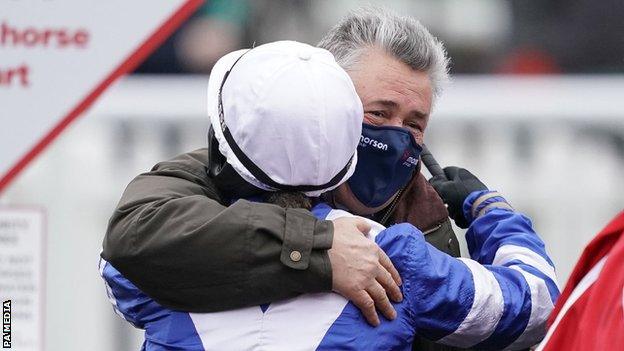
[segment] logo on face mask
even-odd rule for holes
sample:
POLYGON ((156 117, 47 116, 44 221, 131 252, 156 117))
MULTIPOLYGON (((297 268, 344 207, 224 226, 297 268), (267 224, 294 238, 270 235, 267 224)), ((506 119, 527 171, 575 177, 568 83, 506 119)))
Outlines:
POLYGON ((366 137, 362 135, 360 141, 360 145, 364 147, 368 145, 369 145, 375 148, 386 151, 388 150, 388 144, 380 142, 376 140, 369 137, 366 137))
POLYGON ((415 158, 410 156, 403 164, 404 166, 411 167, 415 166, 418 162, 418 159, 415 158))
POLYGON ((401 159, 402 163, 402 165, 408 167, 412 167, 416 165, 418 161, 418 159, 412 156, 409 150, 405 150, 403 154, 401 159))

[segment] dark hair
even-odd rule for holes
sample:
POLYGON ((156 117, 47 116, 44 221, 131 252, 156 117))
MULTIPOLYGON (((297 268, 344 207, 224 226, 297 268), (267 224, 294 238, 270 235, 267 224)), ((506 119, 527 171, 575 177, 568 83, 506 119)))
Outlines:
POLYGON ((300 192, 290 192, 278 191, 276 192, 271 192, 267 193, 264 197, 265 202, 277 205, 284 208, 301 208, 309 210, 312 208, 312 203, 309 197, 304 194, 300 192))

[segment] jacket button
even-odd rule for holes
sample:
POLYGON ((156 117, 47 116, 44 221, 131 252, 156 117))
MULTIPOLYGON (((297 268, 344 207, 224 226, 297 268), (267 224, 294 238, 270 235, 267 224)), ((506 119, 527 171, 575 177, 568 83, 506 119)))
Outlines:
POLYGON ((302 256, 300 252, 296 250, 295 250, 290 253, 290 259, 294 262, 299 262, 301 260, 302 256))

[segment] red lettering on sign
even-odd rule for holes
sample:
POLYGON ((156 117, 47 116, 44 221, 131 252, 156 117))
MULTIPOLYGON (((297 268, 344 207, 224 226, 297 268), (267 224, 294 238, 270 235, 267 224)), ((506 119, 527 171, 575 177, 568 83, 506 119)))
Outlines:
POLYGON ((11 86, 19 83, 22 87, 29 87, 30 83, 29 79, 30 69, 27 65, 23 64, 23 65, 16 67, 6 69, 0 68, 0 87, 5 86, 11 86))
POLYGON ((32 48, 34 47, 55 48, 59 48, 63 49, 72 47, 80 49, 86 48, 89 40, 89 32, 85 29, 80 28, 75 30, 71 30, 66 28, 40 28, 28 27, 20 29, 10 25, 6 22, 0 23, 0 46, 7 46, 32 48))

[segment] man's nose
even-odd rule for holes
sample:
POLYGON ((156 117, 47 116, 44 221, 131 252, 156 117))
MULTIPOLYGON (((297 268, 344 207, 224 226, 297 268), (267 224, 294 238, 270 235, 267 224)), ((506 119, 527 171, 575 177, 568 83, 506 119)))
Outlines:
POLYGON ((394 117, 386 120, 384 124, 386 126, 403 127, 403 119, 399 117, 394 117))

